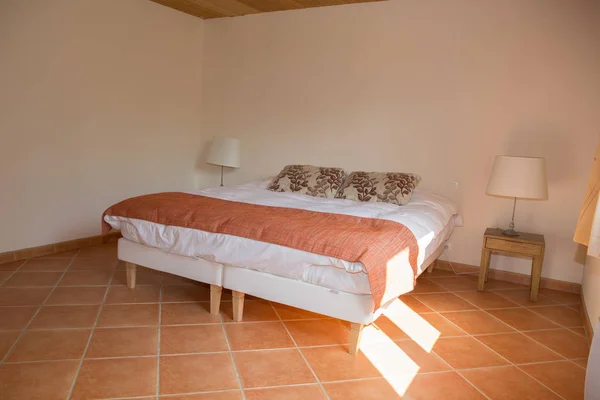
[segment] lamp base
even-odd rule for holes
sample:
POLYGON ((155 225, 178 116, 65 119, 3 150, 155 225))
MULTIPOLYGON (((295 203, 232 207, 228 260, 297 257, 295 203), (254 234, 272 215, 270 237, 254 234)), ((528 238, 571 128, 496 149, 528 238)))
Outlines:
POLYGON ((520 234, 513 229, 511 228, 509 229, 503 230, 502 233, 503 235, 511 237, 518 237, 519 235, 520 234))

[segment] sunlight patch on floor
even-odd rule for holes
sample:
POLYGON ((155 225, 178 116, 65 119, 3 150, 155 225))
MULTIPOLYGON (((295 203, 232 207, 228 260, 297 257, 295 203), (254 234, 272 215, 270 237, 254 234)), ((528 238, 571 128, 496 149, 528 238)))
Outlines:
POLYGON ((402 349, 383 332, 372 325, 364 328, 363 333, 360 350, 364 355, 394 389, 400 396, 404 395, 420 368, 402 349))
POLYGON ((427 321, 405 304, 401 300, 397 299, 390 304, 383 314, 414 341, 420 345, 425 351, 430 352, 440 336, 440 332, 427 321))
MULTIPOLYGON (((401 397, 405 394, 420 369, 419 365, 410 357, 378 326, 377 322, 364 328, 360 349, 364 355, 401 397)), ((440 332, 418 314, 397 298, 388 306, 383 315, 423 349, 429 353, 440 336, 440 332)))

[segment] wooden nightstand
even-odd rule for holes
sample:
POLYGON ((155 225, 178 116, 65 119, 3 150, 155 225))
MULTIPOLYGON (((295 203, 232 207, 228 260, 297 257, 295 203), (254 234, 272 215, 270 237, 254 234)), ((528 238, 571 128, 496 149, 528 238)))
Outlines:
POLYGON ((532 257, 531 292, 530 297, 531 301, 536 302, 540 283, 545 246, 544 235, 525 233, 519 232, 520 236, 514 237, 506 236, 502 234, 502 230, 498 228, 487 228, 484 235, 478 285, 478 291, 483 291, 485 282, 488 280, 490 259, 492 253, 521 257, 532 257))

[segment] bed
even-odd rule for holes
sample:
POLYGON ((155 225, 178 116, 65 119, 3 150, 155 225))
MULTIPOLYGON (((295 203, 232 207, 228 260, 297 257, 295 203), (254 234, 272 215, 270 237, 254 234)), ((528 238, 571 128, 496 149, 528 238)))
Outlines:
POLYGON ((127 265, 129 287, 135 286, 135 266, 139 265, 211 284, 211 312, 218 313, 222 287, 233 291, 234 320, 242 320, 244 294, 247 294, 351 322, 351 338, 350 353, 355 353, 358 348, 362 327, 374 321, 397 296, 412 290, 415 277, 431 266, 440 255, 453 230, 458 213, 454 205, 444 197, 424 190, 416 190, 409 204, 402 206, 384 203, 364 203, 340 199, 326 199, 291 193, 277 193, 266 190, 267 182, 258 182, 238 186, 204 189, 189 193, 212 198, 252 204, 399 221, 413 233, 419 248, 415 271, 405 267, 395 281, 401 283, 377 305, 374 301, 365 267, 359 262, 354 262, 270 243, 230 235, 151 222, 141 219, 105 215, 104 219, 111 227, 122 230, 123 238, 119 240, 118 255, 127 265))

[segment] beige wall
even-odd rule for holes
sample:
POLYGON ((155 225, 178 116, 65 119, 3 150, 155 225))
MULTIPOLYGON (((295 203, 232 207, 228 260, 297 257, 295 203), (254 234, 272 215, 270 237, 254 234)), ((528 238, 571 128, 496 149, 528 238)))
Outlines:
MULTIPOLYGON (((242 168, 227 175, 226 182, 234 183, 275 174, 287 163, 307 163, 368 170, 417 172, 423 175, 423 185, 451 195, 461 205, 465 226, 456 230, 447 257, 454 261, 478 265, 482 234, 486 226, 505 226, 510 218, 511 200, 489 197, 484 192, 495 154, 503 154, 547 157, 550 200, 545 202, 519 201, 516 218, 517 229, 546 234, 547 246, 543 276, 581 283, 582 264, 575 261, 576 247, 572 239, 600 126, 600 53, 597 11, 589 8, 594 2, 534 1, 509 0, 505 1, 397 1, 276 13, 206 21, 203 84, 203 125, 208 134, 238 137, 243 141, 242 168), (459 190, 453 190, 453 182, 459 182, 459 190)), ((494 256, 492 267, 529 274, 528 261, 494 256)), ((219 183, 216 171, 208 169, 202 180, 204 186, 219 183)))
MULTIPOLYGON (((352 169, 413 171, 424 175, 423 186, 446 193, 460 203, 466 226, 456 229, 447 258, 460 262, 478 264, 482 232, 486 226, 505 225, 510 216, 510 201, 483 194, 495 154, 539 155, 548 158, 550 201, 518 203, 517 228, 546 234, 548 244, 543 276, 580 283, 583 268, 575 259, 575 246, 571 240, 600 123, 600 54, 596 10, 585 8, 594 2, 534 1, 395 1, 203 21, 145 0, 52 0, 7 0, 0 2, 0 220, 5 228, 0 232, 0 252, 98 234, 100 213, 110 204, 127 196, 162 190, 195 188, 199 168, 199 186, 218 184, 218 169, 203 164, 201 150, 211 135, 235 136, 243 140, 243 168, 227 175, 226 182, 235 183, 275 174, 286 162, 337 165, 352 169)), ((493 267, 527 273, 528 261, 494 257, 493 267)))
POLYGON ((597 330, 598 324, 600 320, 600 259, 588 256, 586 260, 586 264, 584 268, 583 279, 583 295, 589 318, 593 329, 597 330))
POLYGON ((197 184, 196 167, 200 150, 202 129, 200 121, 203 21, 146 0, 1 0, 0 5, 0 195, 0 252, 99 234, 101 213, 107 206, 128 196, 157 191, 195 188, 197 184))

